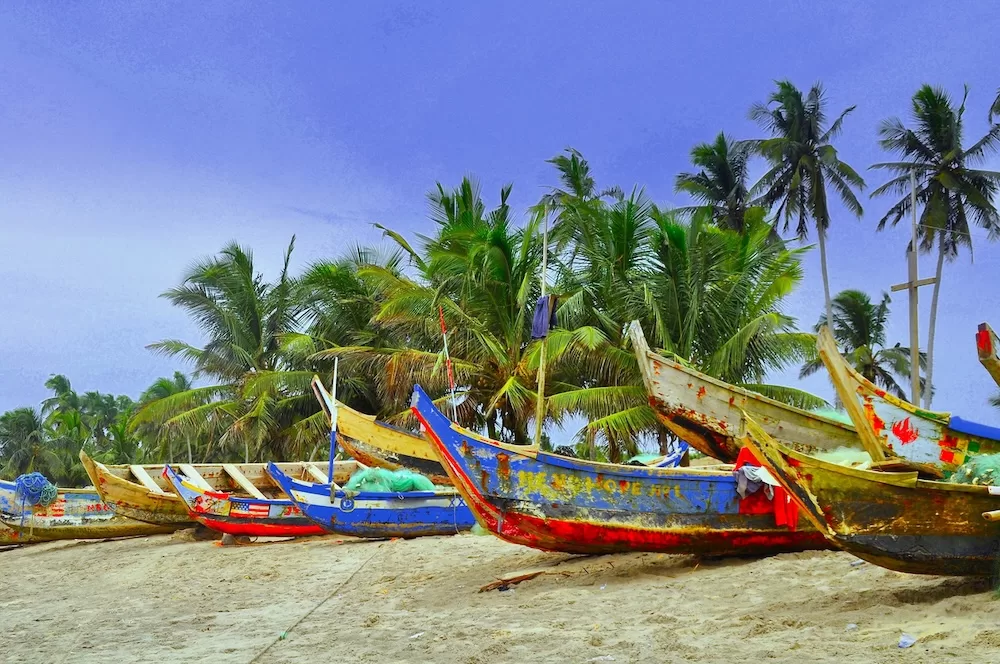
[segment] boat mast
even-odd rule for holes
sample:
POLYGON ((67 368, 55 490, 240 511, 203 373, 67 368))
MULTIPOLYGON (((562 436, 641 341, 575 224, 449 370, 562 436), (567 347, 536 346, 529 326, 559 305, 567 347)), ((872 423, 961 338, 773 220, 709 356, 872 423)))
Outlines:
POLYGON ((331 430, 330 433, 330 450, 328 470, 329 481, 332 488, 334 481, 334 472, 336 448, 337 418, 337 392, 339 357, 334 357, 334 371, 332 387, 332 397, 330 407, 331 430))
MULTIPOLYGON (((542 434, 546 408, 544 399, 545 387, 547 334, 541 338, 540 360, 537 381, 538 387, 536 409, 536 421, 534 447, 540 448, 542 434)), ((546 205, 543 215, 543 247, 542 266, 540 279, 541 287, 541 298, 546 298, 547 249, 548 214, 548 210, 546 205)), ((546 320, 545 325, 549 326, 549 320, 546 320)), ((551 317, 551 311, 548 316, 551 317)))

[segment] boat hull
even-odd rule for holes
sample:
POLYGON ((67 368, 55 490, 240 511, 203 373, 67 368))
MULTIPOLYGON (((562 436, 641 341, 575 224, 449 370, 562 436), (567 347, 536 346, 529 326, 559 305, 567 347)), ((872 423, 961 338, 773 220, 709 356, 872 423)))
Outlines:
POLYGON ((896 473, 874 472, 839 466, 798 453, 769 438, 757 426, 749 425, 747 442, 812 521, 838 547, 874 564, 900 572, 942 575, 990 575, 994 573, 1000 552, 1000 526, 981 517, 983 512, 1000 508, 1000 496, 991 495, 989 487, 920 480, 916 472, 896 473))
POLYGON ((422 536, 449 535, 471 529, 475 521, 473 515, 456 490, 395 493, 378 493, 368 492, 350 495, 339 489, 331 495, 331 485, 306 482, 289 477, 275 466, 269 466, 268 470, 272 477, 305 515, 325 530, 337 534, 365 538, 409 538, 422 536))
POLYGON ((811 528, 777 526, 774 512, 754 513, 740 510, 744 506, 736 490, 736 479, 731 471, 647 468, 586 462, 534 451, 522 451, 486 440, 451 424, 418 386, 414 396, 414 411, 424 426, 449 473, 482 526, 507 541, 545 550, 588 554, 642 551, 715 555, 753 555, 830 548, 823 535, 811 528))
POLYGON ((324 530, 305 517, 291 500, 267 500, 252 498, 239 498, 226 493, 205 490, 181 478, 170 466, 166 466, 163 472, 187 507, 191 519, 213 530, 227 534, 243 536, 293 537, 323 534, 324 530))
POLYGON ((94 489, 60 489, 54 502, 46 506, 20 506, 15 495, 15 486, 13 482, 0 481, 0 522, 6 528, 0 529, 0 544, 30 543, 66 539, 96 539, 148 535, 168 532, 172 529, 152 525, 117 515, 104 503, 94 489))
POLYGON ((631 323, 629 333, 649 397, 649 402, 659 420, 667 429, 705 454, 726 462, 735 461, 743 444, 742 420, 744 411, 749 414, 771 435, 785 444, 806 452, 844 447, 861 448, 861 443, 853 427, 788 405, 712 378, 680 363, 652 352, 648 346, 638 323, 631 323))

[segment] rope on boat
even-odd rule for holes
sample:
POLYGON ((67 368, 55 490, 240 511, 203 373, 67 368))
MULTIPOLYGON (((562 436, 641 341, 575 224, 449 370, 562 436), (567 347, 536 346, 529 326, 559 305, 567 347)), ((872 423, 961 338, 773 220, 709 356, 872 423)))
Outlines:
POLYGON ((297 620, 265 648, 252 659, 248 664, 253 664, 256 662, 278 642, 286 639, 288 634, 313 613, 331 599, 355 577, 381 550, 385 542, 381 542, 378 546, 375 551, 356 568, 345 581, 335 587, 330 594, 297 620))
POLYGON ((31 506, 40 505, 47 506, 56 500, 58 492, 57 487, 49 482, 42 473, 32 472, 34 473, 23 474, 15 479, 15 499, 19 498, 22 506, 27 505, 31 506))

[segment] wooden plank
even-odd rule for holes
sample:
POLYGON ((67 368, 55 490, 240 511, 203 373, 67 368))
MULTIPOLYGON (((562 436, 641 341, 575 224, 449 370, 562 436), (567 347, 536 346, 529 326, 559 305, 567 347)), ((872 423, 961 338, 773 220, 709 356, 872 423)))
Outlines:
POLYGON ((500 576, 496 580, 481 587, 478 592, 487 592, 493 590, 506 590, 510 587, 519 583, 533 579, 544 574, 568 576, 572 576, 572 572, 554 569, 556 565, 533 569, 516 571, 500 576))
POLYGON ((205 490, 211 491, 215 491, 215 489, 205 481, 194 467, 189 464, 178 464, 178 467, 185 476, 189 482, 205 490))
POLYGON ((152 478, 142 466, 138 465, 130 465, 129 468, 130 472, 138 479, 141 484, 152 492, 164 494, 166 493, 152 478))
POLYGON ((304 463, 305 470, 308 475, 313 478, 314 482, 319 483, 328 483, 329 479, 326 473, 322 472, 315 464, 306 462, 308 463, 304 463))
POLYGON ((823 362, 826 367, 840 399, 854 424, 863 446, 875 463, 886 461, 885 449, 882 442, 871 427, 861 405, 858 401, 854 392, 851 388, 852 383, 849 375, 844 366, 846 362, 841 355, 829 327, 824 325, 817 335, 817 349, 823 362))
MULTIPOLYGON (((934 284, 936 280, 937 279, 932 277, 917 280, 915 284, 918 287, 934 284)), ((908 282, 903 284, 899 284, 891 286, 891 292, 897 292, 910 289, 910 283, 908 282)))
POLYGON ((223 467, 224 471, 246 492, 252 497, 263 500, 267 499, 243 474, 234 464, 224 462, 223 467))

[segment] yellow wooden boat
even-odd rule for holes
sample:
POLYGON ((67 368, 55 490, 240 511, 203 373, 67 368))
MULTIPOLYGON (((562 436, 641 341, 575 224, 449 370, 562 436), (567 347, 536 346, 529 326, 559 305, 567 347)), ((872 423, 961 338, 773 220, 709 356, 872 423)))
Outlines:
POLYGON ((1000 547, 1000 528, 980 515, 992 514, 1000 505, 997 487, 922 480, 917 472, 879 472, 843 466, 797 452, 775 441, 749 418, 746 422, 746 443, 813 523, 834 545, 874 564, 900 572, 939 575, 991 575, 995 573, 1000 547))
MULTIPOLYGON (((452 481, 445 471, 429 440, 422 436, 378 421, 374 416, 362 414, 338 401, 336 405, 337 411, 337 444, 355 459, 365 465, 395 470, 404 468, 421 473, 439 485, 452 485, 452 481)), ((317 376, 312 382, 314 392, 329 419, 334 401, 317 376)))
MULTIPOLYGON (((101 499, 117 514, 148 523, 174 528, 195 526, 186 506, 163 475, 164 464, 142 465, 105 465, 93 459, 81 450, 80 458, 101 499)), ((283 497, 281 490, 270 478, 263 463, 241 464, 175 464, 185 475, 204 489, 230 493, 236 496, 250 497, 263 500, 283 497)), ((283 472, 299 479, 323 482, 329 481, 324 468, 309 462, 286 462, 277 464, 283 472)), ((344 470, 334 480, 346 483, 350 471, 344 470)))

